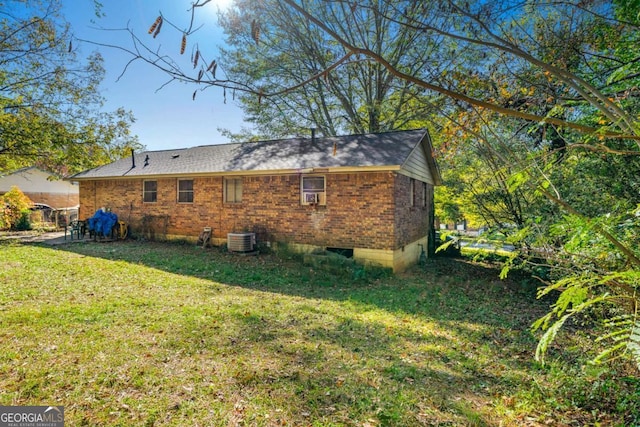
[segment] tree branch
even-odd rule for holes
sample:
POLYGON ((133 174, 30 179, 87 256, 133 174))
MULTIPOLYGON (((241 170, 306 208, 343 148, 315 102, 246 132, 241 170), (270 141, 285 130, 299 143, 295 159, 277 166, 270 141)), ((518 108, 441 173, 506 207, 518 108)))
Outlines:
MULTIPOLYGON (((447 96, 453 99, 478 107, 488 109, 503 115, 539 123, 550 123, 561 127, 570 128, 584 133, 598 135, 609 138, 640 140, 640 136, 633 133, 623 133, 606 131, 588 126, 551 117, 542 116, 510 109, 488 102, 476 99, 427 82, 414 76, 402 72, 393 66, 382 57, 369 49, 359 48, 349 43, 324 23, 316 18, 292 0, 282 0, 291 7, 331 36, 347 50, 351 52, 361 54, 368 57, 384 66, 389 72, 398 78, 405 80, 424 88, 447 96)), ((504 50, 504 46, 496 45, 492 46, 504 50)), ((277 94, 286 93, 286 90, 277 92, 277 94)), ((479 42, 464 38, 466 41, 479 42)), ((274 94, 265 94, 262 96, 270 96, 274 94)), ((543 63, 547 68, 551 66, 543 63)), ((493 44, 487 43, 489 47, 493 44)))

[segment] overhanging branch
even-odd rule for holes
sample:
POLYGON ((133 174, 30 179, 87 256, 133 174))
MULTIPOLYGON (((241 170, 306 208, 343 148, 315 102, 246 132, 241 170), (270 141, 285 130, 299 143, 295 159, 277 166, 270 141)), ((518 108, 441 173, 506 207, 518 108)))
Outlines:
MULTIPOLYGON (((597 135, 608 138, 625 139, 640 141, 640 136, 632 133, 625 133, 608 131, 552 117, 542 116, 510 109, 488 102, 473 98, 427 82, 414 76, 402 72, 395 67, 378 54, 370 50, 353 46, 323 22, 316 18, 292 0, 281 0, 333 38, 348 51, 366 56, 382 65, 392 74, 398 78, 412 83, 418 86, 441 94, 462 102, 481 108, 487 109, 503 115, 539 123, 550 123, 561 127, 573 129, 583 133, 597 135)), ((263 94, 264 97, 270 94, 263 94)), ((504 51, 504 47, 499 46, 504 51)))

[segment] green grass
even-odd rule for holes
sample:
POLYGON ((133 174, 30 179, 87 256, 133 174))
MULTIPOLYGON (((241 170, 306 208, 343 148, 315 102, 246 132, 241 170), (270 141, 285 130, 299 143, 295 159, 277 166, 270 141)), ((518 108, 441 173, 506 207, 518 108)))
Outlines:
POLYGON ((190 426, 400 426, 437 425, 441 426, 556 425, 579 419, 581 424, 625 425, 639 412, 628 392, 638 383, 613 383, 606 373, 580 370, 580 353, 576 349, 552 352, 550 365, 543 367, 531 360, 537 342, 528 329, 533 320, 544 313, 549 301, 535 301, 535 286, 525 280, 498 281, 496 270, 456 260, 430 261, 424 270, 416 269, 403 275, 348 278, 307 267, 295 260, 268 255, 241 257, 186 245, 130 242, 71 244, 55 248, 6 242, 0 244, 0 405, 63 405, 68 426, 190 426), (627 398, 605 398, 604 384, 627 398), (584 394, 572 389, 571 385, 581 384, 584 394))

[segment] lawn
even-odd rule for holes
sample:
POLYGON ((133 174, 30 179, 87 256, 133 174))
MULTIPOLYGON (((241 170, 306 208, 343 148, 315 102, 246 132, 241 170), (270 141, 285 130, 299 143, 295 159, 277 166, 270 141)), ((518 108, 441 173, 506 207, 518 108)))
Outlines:
POLYGON ((614 382, 602 368, 581 368, 580 333, 562 338, 570 346, 554 349, 545 367, 532 360, 536 340, 528 326, 547 309, 549 302, 535 300, 535 284, 520 277, 500 282, 496 270, 458 260, 440 259, 396 277, 369 271, 338 275, 304 266, 299 260, 264 254, 254 257, 242 257, 184 244, 133 242, 69 244, 57 247, 3 242, 0 246, 0 405, 64 405, 67 426, 453 426, 624 425, 637 420, 639 395, 628 395, 636 384, 631 377, 614 382))

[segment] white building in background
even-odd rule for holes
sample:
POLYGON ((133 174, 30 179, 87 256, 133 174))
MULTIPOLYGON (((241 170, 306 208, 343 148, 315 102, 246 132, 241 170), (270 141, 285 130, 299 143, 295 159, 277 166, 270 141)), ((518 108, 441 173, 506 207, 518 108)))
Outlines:
POLYGON ((33 202, 50 206, 55 209, 74 208, 79 205, 79 187, 77 183, 66 181, 55 175, 37 168, 38 167, 27 167, 0 176, 0 195, 9 191, 13 186, 17 187, 33 202))

